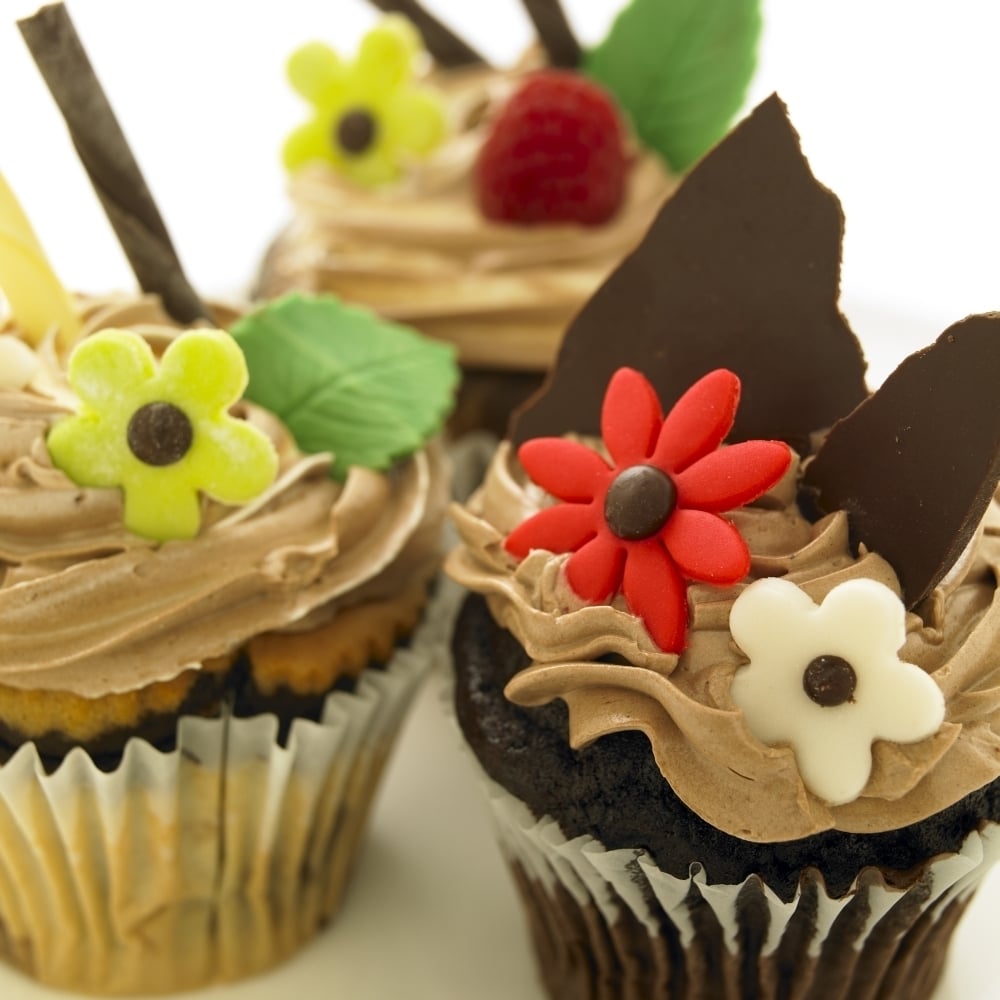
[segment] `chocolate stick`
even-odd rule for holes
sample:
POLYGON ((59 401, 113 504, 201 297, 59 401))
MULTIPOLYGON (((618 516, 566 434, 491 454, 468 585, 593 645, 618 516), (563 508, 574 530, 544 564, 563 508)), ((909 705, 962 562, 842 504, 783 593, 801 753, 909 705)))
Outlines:
POLYGON ((420 6, 417 0, 369 0, 375 7, 386 13, 399 13, 409 19, 419 31, 428 50, 436 62, 443 66, 452 68, 472 64, 486 64, 486 60, 477 52, 448 28, 420 6))
POLYGON ((548 55, 549 61, 552 66, 570 69, 578 67, 581 61, 582 49, 571 28, 559 0, 521 0, 534 25, 539 38, 548 55))
POLYGON ((17 22, 30 51, 65 120, 76 149, 143 291, 157 293, 170 316, 179 323, 190 323, 202 318, 212 320, 209 312, 186 279, 164 223, 67 12, 62 3, 42 7, 35 15, 17 22))

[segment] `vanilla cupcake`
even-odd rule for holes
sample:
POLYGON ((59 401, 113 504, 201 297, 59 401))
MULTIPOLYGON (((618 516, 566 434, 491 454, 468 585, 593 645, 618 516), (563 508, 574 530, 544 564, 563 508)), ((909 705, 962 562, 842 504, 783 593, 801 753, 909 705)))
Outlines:
POLYGON ((81 327, 68 364, 51 337, 33 349, 10 320, 0 343, 24 361, 21 376, 0 388, 0 546, 4 570, 0 586, 0 845, 0 949, 7 960, 46 984, 101 994, 168 992, 246 976, 288 957, 334 915, 351 870, 380 773, 416 686, 435 658, 441 625, 428 617, 449 483, 448 465, 433 432, 443 421, 455 372, 447 349, 330 300, 287 299, 232 321, 230 333, 204 327, 179 330, 154 297, 89 299, 79 305, 81 327), (307 370, 318 370, 337 396, 285 420, 277 413, 309 390, 307 370), (384 378, 375 389, 358 370, 377 357, 384 378), (337 423, 346 414, 366 417, 362 432, 337 423), (419 394, 406 390, 411 375, 422 383, 419 394))
POLYGON ((188 281, 145 182, 63 5, 53 3, 19 23, 144 293, 76 299, 63 290, 14 195, 0 184, 0 531, 0 956, 44 984, 105 995, 163 993, 249 976, 290 956, 335 914, 355 859, 380 773, 416 686, 438 653, 441 626, 433 598, 450 474, 438 437, 459 375, 450 348, 329 297, 289 296, 246 313, 203 302, 188 281))

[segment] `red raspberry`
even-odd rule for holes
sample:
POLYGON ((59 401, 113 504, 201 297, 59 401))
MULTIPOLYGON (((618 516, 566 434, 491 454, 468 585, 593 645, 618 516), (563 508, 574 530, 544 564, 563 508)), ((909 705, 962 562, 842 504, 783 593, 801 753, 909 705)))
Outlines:
POLYGON ((546 70, 531 75, 500 111, 480 152, 474 174, 480 208, 488 219, 518 223, 575 222, 592 225, 605 222, 616 212, 623 200, 628 163, 621 121, 613 100, 600 86, 580 74, 569 71, 546 70))

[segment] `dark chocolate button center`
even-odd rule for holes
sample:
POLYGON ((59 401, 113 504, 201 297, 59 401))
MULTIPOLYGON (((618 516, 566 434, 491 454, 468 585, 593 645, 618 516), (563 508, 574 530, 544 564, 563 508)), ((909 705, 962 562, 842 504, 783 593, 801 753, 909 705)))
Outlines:
POLYGON ((839 656, 824 654, 813 659, 807 666, 803 676, 803 687, 809 698, 822 707, 834 707, 853 700, 857 680, 855 671, 849 662, 839 656))
POLYGON ((637 465, 625 469, 615 478, 606 495, 604 513, 609 528, 617 536, 626 540, 640 540, 656 534, 664 525, 673 511, 676 503, 676 490, 670 477, 656 467, 648 465, 637 465))
POLYGON ((175 463, 185 456, 191 447, 194 435, 193 427, 189 418, 181 409, 169 402, 153 402, 140 407, 130 419, 127 430, 127 439, 130 450, 141 461, 153 466, 165 466, 175 463))
POLYGON ((344 151, 351 154, 358 155, 366 151, 374 142, 377 129, 376 121, 370 112, 361 108, 354 108, 344 113, 336 123, 335 132, 337 142, 344 151))

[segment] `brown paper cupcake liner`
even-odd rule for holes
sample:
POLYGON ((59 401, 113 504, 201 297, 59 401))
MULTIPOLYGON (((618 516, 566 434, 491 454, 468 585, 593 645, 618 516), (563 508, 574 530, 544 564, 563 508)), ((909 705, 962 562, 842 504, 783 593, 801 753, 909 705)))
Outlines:
POLYGON ((408 647, 399 649, 384 668, 365 670, 353 692, 336 691, 327 698, 320 721, 295 720, 286 746, 279 745, 276 716, 180 719, 176 749, 164 753, 138 738, 128 742, 119 767, 109 773, 100 771, 82 749, 73 749, 55 773, 46 774, 34 745, 23 745, 0 772, 0 956, 32 977, 54 987, 105 994, 170 992, 245 977, 285 959, 307 941, 336 912, 356 855, 378 779, 416 688, 441 651, 450 606, 438 599, 408 647))
POLYGON ((480 772, 486 785, 497 836, 524 905, 541 976, 550 995, 559 1000, 876 1000, 929 998, 939 978, 953 930, 986 871, 1000 855, 1000 825, 990 824, 969 834, 958 853, 930 858, 920 871, 908 873, 905 886, 893 884, 880 869, 863 869, 843 897, 830 898, 818 868, 803 871, 795 897, 785 903, 755 875, 736 885, 709 884, 701 864, 692 864, 687 879, 662 872, 642 849, 609 850, 589 835, 567 840, 552 817, 536 818, 525 804, 480 772))

